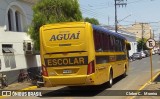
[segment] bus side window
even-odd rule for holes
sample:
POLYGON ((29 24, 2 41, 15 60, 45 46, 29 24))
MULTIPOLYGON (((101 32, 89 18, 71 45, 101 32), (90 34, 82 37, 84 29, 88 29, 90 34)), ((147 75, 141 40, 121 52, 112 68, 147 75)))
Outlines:
POLYGON ((110 51, 113 52, 115 51, 115 45, 116 47, 115 42, 115 37, 114 36, 110 36, 110 51))
POLYGON ((115 36, 115 51, 118 52, 119 50, 119 41, 115 36))
POLYGON ((121 53, 123 50, 122 45, 123 47, 122 43, 122 39, 119 39, 119 45, 121 53))
POLYGON ((104 38, 105 34, 103 33, 101 34, 102 42, 102 48, 104 52, 106 49, 105 36, 104 38))
POLYGON ((103 52, 103 36, 101 31, 98 31, 99 38, 99 42, 98 43, 100 44, 100 48, 97 50, 101 52, 102 50, 103 52))
POLYGON ((109 41, 108 39, 109 45, 109 51, 113 50, 111 48, 112 43, 111 45, 111 36, 109 34, 108 37, 109 41))
POLYGON ((103 51, 107 51, 107 44, 105 36, 106 36, 102 31, 101 35, 102 43, 102 49, 103 51))
POLYGON ((123 44, 125 44, 123 39, 120 40, 121 47, 121 51, 125 51, 124 48, 125 45, 123 44))
POLYGON ((109 41, 108 43, 109 39, 108 41, 108 35, 103 33, 103 49, 104 51, 108 51, 109 49, 109 41))
POLYGON ((121 41, 122 45, 122 50, 125 51, 125 41, 123 40, 121 41))
POLYGON ((101 34, 97 32, 100 32, 95 30, 94 30, 93 34, 94 32, 94 40, 95 50, 98 51, 102 51, 102 41, 101 34))
POLYGON ((118 38, 116 38, 116 51, 119 52, 123 51, 122 44, 122 40, 118 38))
POLYGON ((131 50, 131 46, 129 42, 127 42, 126 46, 127 50, 131 50))

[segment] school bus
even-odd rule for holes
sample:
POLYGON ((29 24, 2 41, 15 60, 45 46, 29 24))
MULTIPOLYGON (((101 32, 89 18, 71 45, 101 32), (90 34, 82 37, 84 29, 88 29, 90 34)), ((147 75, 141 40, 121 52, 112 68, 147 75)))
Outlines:
POLYGON ((42 70, 44 86, 49 87, 62 85, 71 86, 97 85, 99 85, 105 83, 105 82, 111 87, 113 83, 113 79, 121 75, 125 76, 129 66, 128 65, 128 59, 127 55, 129 48, 130 50, 129 44, 125 38, 119 34, 114 32, 112 32, 104 28, 99 26, 93 25, 87 22, 68 22, 66 23, 60 23, 45 25, 40 28, 40 51, 42 66, 42 70))

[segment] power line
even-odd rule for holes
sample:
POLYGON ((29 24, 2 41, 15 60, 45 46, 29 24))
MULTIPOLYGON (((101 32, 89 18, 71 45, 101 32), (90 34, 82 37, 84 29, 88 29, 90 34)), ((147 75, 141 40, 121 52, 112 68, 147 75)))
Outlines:
POLYGON ((100 15, 104 16, 106 14, 102 13, 98 13, 94 11, 81 7, 81 10, 85 12, 86 11, 93 14, 100 15))
POLYGON ((135 0, 137 1, 128 2, 128 4, 137 3, 145 0, 135 0))
POLYGON ((104 18, 104 15, 106 15, 102 13, 98 13, 91 10, 85 8, 81 8, 81 9, 83 13, 91 15, 95 17, 95 18, 98 17, 104 18))

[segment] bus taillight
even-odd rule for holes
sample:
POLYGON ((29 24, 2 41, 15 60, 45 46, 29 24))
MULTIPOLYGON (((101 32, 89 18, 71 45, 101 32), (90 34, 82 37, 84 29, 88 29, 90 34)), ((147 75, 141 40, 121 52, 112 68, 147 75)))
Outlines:
POLYGON ((92 61, 88 64, 88 68, 87 73, 88 75, 94 73, 95 71, 95 66, 94 61, 92 61))
POLYGON ((43 76, 48 76, 48 74, 46 66, 42 65, 42 70, 43 76))

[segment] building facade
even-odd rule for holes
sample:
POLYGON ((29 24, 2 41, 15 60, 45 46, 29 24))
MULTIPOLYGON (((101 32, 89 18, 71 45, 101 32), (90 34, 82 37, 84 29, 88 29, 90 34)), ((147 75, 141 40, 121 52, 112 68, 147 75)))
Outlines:
POLYGON ((142 37, 148 39, 151 37, 153 37, 153 34, 150 24, 146 23, 140 23, 136 22, 136 23, 126 27, 120 26, 119 25, 119 29, 132 33, 134 33, 136 35, 136 39, 138 40, 142 38, 142 37))
POLYGON ((4 72, 10 80, 10 83, 16 81, 17 77, 17 74, 16 73, 19 73, 19 70, 24 69, 41 66, 40 57, 40 55, 35 55, 33 52, 33 44, 30 38, 27 34, 28 27, 31 23, 33 14, 32 7, 37 1, 33 0, 0 0, 0 72, 4 72), (13 78, 13 74, 16 74, 14 77, 13 78))

